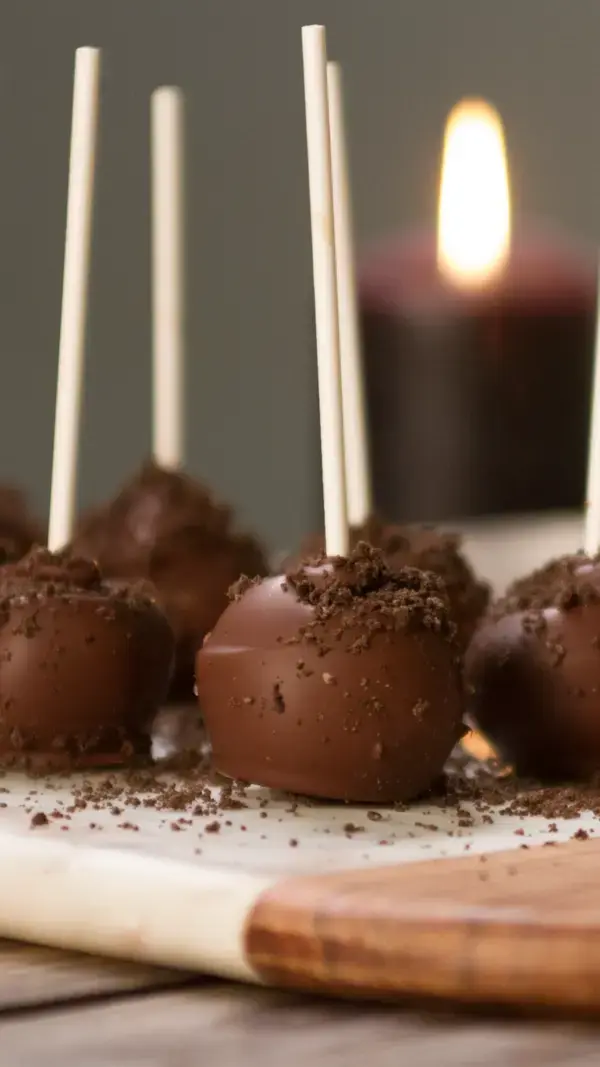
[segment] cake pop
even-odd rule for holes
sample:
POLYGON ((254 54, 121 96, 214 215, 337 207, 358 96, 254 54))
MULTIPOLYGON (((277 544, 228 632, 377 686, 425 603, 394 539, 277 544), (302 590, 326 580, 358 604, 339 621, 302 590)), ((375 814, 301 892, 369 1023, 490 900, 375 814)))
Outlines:
POLYGON ((167 691, 173 655, 173 635, 167 620, 152 598, 143 589, 105 583, 95 563, 58 548, 70 540, 76 493, 90 257, 94 179, 100 80, 100 55, 97 49, 83 48, 76 51, 64 269, 48 537, 49 549, 35 548, 20 561, 0 568, 0 756, 5 763, 23 759, 30 765, 51 759, 75 765, 123 760, 138 749, 147 749, 150 720, 167 691))
POLYGON ((402 800, 418 794, 434 779, 461 732, 462 699, 456 638, 442 579, 414 569, 391 571, 381 551, 361 543, 348 555, 348 541, 336 273, 336 260, 325 29, 314 25, 302 30, 319 392, 326 556, 285 576, 242 581, 233 588, 233 598, 196 657, 197 690, 213 746, 214 763, 220 772, 262 784, 328 798, 356 801, 402 800))
POLYGON ((121 762, 135 751, 148 751, 148 730, 153 716, 167 692, 173 653, 173 637, 167 620, 146 589, 104 582, 96 564, 65 551, 56 554, 37 547, 19 562, 5 565, 0 572, 0 759, 4 761, 50 759, 76 766, 90 763, 121 762))
POLYGON ((515 582, 504 597, 495 604, 477 632, 466 655, 466 676, 471 712, 478 725, 498 747, 503 757, 513 763, 519 773, 547 779, 586 778, 600 771, 600 556, 589 557, 582 553, 554 560, 528 577, 515 582))
POLYGON ((228 776, 317 797, 356 802, 404 801, 419 795, 433 782, 463 730, 459 651, 442 580, 435 575, 410 568, 391 570, 382 552, 361 542, 347 558, 322 559, 287 575, 261 580, 243 580, 232 590, 232 601, 195 657, 198 694, 212 744, 215 768, 228 776))
POLYGON ((148 579, 156 587, 158 599, 172 626, 176 641, 176 666, 171 695, 192 697, 194 655, 205 633, 209 631, 227 604, 227 589, 243 573, 250 576, 267 574, 267 566, 261 548, 251 536, 234 532, 231 510, 213 499, 205 488, 186 474, 161 468, 153 462, 147 462, 106 507, 94 510, 81 518, 76 528, 73 547, 77 553, 97 560, 104 574, 111 578, 148 579))
MULTIPOLYGON (((381 549, 391 570, 408 566, 434 572, 444 579, 450 603, 453 618, 457 626, 459 641, 466 647, 488 603, 490 590, 488 585, 478 579, 460 549, 460 536, 454 533, 443 533, 429 526, 385 524, 373 516, 359 527, 351 527, 350 538, 352 546, 363 540, 381 549)), ((293 569, 300 561, 323 552, 324 540, 322 536, 315 535, 304 541, 299 556, 286 559, 283 565, 284 570, 293 569)))

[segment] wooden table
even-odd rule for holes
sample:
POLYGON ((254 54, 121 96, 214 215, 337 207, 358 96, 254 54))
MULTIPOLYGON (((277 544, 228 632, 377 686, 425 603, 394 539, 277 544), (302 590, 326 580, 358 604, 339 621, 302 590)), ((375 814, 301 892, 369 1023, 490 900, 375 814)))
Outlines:
POLYGON ((313 1000, 275 992, 195 979, 179 974, 0 941, 0 1061, 8 1067, 121 1067, 201 1067, 253 1067, 334 1067, 397 1067, 401 1063, 424 1067, 591 1067, 600 1061, 600 1029, 590 1024, 510 1020, 313 1000))

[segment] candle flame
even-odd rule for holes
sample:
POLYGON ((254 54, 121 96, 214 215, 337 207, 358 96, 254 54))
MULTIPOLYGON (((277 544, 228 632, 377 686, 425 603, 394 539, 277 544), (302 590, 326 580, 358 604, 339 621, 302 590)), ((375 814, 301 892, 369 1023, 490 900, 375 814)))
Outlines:
POLYGON ((489 740, 476 730, 471 730, 462 740, 461 744, 464 750, 471 756, 477 760, 482 761, 496 760, 498 755, 494 747, 489 740))
POLYGON ((485 285, 502 270, 510 251, 510 197, 508 171, 503 127, 499 113, 484 100, 466 99, 457 104, 448 117, 445 133, 439 204, 438 239, 438 264, 440 271, 454 283, 470 287, 485 285))

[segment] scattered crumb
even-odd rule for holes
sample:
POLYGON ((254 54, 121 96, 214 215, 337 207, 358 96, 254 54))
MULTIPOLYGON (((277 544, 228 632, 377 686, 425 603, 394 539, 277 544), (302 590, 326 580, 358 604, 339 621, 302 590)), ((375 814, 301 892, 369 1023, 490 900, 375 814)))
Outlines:
POLYGON ((584 828, 580 828, 572 835, 572 839, 581 840, 589 840, 589 834, 584 828))

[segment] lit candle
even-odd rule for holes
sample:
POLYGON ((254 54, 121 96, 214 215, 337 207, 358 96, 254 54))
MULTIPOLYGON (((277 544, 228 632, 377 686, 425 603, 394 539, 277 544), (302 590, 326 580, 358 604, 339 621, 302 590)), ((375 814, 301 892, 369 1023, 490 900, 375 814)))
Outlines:
POLYGON ((445 137, 437 234, 417 233, 379 245, 362 263, 359 280, 375 503, 387 519, 439 520, 486 514, 578 507, 583 505, 595 312, 595 263, 593 254, 550 233, 511 227, 510 188, 502 125, 497 112, 483 101, 467 100, 458 105, 449 116, 445 137))

